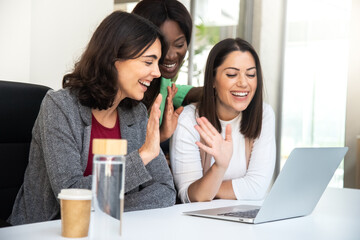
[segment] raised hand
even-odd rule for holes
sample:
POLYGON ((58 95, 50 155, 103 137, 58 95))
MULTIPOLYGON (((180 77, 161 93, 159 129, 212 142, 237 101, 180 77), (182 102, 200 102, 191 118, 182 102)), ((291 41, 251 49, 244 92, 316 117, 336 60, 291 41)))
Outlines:
POLYGON ((177 125, 179 115, 180 115, 183 110, 182 106, 174 110, 173 101, 173 99, 176 94, 178 90, 175 84, 173 83, 171 89, 169 86, 167 87, 168 93, 164 110, 163 119, 160 129, 160 142, 162 142, 166 140, 171 137, 175 130, 177 125))
POLYGON ((233 151, 233 146, 231 132, 231 126, 229 123, 226 127, 225 134, 225 140, 221 135, 205 117, 200 117, 202 118, 197 118, 198 125, 195 125, 196 130, 198 131, 201 137, 205 141, 206 145, 200 142, 196 142, 197 146, 209 154, 213 156, 215 160, 215 164, 220 168, 226 170, 229 164, 233 151))
POLYGON ((144 165, 146 165, 153 159, 157 156, 159 155, 160 149, 160 140, 159 123, 161 114, 160 107, 162 96, 163 95, 159 94, 152 105, 150 114, 147 125, 147 129, 145 142, 143 146, 139 149, 139 154, 142 159, 144 163, 144 165))

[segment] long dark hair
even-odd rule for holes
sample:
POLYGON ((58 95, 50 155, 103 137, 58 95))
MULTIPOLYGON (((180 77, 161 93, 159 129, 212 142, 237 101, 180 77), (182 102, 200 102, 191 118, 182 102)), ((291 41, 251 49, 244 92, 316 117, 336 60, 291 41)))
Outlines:
MULTIPOLYGON (((118 77, 116 68, 114 64, 116 60, 122 59, 123 60, 134 59, 140 56, 159 38, 162 48, 162 56, 159 62, 162 62, 167 50, 167 45, 162 35, 157 27, 149 21, 139 16, 121 11, 115 11, 102 21, 95 31, 85 51, 82 55, 80 59, 75 65, 73 72, 65 75, 63 78, 63 87, 68 88, 76 94, 81 104, 91 108, 96 108, 100 110, 107 109, 112 106, 116 95, 118 91, 118 77)), ((121 102, 129 107, 136 105, 138 101, 131 99, 125 99, 121 102)))
MULTIPOLYGON (((167 20, 172 20, 177 23, 184 34, 186 39, 188 47, 191 39, 192 27, 192 19, 189 13, 186 8, 183 4, 176 0, 141 0, 135 7, 132 12, 133 13, 138 15, 147 19, 159 27, 167 20)), ((160 90, 160 84, 161 78, 157 79, 154 79, 146 92, 142 101, 147 107, 149 109, 158 94, 160 90)), ((166 55, 166 53, 163 54, 166 55)))
POLYGON ((216 102, 215 89, 213 88, 216 76, 217 69, 225 60, 230 53, 234 51, 249 52, 254 58, 256 67, 257 85, 254 97, 246 109, 242 113, 242 117, 240 125, 240 131, 246 138, 254 139, 260 136, 262 124, 263 102, 263 83, 262 72, 259 58, 255 50, 251 45, 251 44, 244 40, 239 38, 233 39, 229 38, 221 41, 214 46, 210 52, 207 60, 205 74, 203 93, 202 97, 198 105, 197 110, 200 116, 206 117, 213 126, 221 133, 221 127, 216 108, 216 102))

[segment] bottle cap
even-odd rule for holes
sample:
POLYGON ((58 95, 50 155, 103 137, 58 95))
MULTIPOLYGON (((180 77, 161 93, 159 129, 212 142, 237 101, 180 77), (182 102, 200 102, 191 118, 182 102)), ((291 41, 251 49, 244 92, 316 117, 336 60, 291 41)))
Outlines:
POLYGON ((127 153, 127 140, 123 139, 93 139, 92 148, 93 154, 96 155, 126 155, 127 153))

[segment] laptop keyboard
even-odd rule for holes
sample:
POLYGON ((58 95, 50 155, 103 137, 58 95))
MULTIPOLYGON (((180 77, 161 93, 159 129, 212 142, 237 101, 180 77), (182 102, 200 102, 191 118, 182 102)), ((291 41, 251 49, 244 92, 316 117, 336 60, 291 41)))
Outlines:
POLYGON ((259 211, 259 209, 254 209, 252 210, 246 211, 242 211, 232 212, 219 214, 217 215, 226 216, 236 217, 245 218, 255 218, 259 211))

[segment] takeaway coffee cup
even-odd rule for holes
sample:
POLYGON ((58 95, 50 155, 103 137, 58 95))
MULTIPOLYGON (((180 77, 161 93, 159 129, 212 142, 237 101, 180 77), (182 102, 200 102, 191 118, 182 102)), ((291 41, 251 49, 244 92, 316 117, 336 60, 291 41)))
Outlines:
POLYGON ((69 238, 78 238, 87 237, 88 235, 90 218, 92 194, 90 190, 84 189, 62 189, 58 196, 59 200, 60 198, 61 212, 62 236, 69 238))

